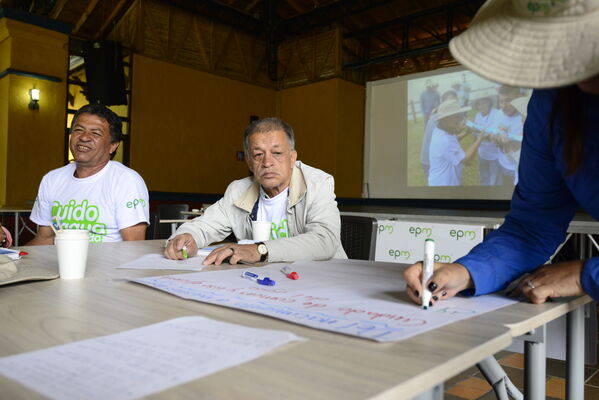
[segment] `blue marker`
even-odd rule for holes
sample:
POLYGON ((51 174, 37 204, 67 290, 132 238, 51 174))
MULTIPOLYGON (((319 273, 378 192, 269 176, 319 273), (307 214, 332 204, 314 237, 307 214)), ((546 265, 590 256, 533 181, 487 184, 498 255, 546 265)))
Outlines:
POLYGON ((267 277, 261 276, 257 274, 253 273, 249 271, 244 271, 241 276, 244 278, 251 280, 261 285, 272 286, 274 286, 276 282, 267 277))
POLYGON ((62 221, 58 216, 54 216, 53 219, 52 225, 54 226, 55 230, 59 230, 58 231, 62 229, 62 221))

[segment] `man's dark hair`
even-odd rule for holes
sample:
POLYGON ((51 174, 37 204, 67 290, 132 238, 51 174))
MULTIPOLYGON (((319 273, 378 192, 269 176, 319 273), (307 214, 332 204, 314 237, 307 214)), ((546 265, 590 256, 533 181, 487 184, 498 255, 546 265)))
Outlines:
POLYGON ((122 139, 122 122, 119 116, 111 110, 104 105, 96 104, 89 104, 82 107, 77 111, 72 120, 71 129, 79 116, 85 113, 95 115, 106 120, 109 125, 110 129, 111 139, 111 143, 120 142, 122 139))

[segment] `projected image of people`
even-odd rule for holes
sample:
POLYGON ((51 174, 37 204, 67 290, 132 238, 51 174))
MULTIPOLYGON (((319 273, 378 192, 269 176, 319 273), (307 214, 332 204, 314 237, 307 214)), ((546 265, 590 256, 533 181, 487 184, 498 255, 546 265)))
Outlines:
POLYGON ((429 78, 408 80, 408 153, 407 184, 412 187, 437 186, 513 186, 518 182, 517 170, 526 107, 530 94, 528 90, 495 84, 468 71, 450 73, 429 78))

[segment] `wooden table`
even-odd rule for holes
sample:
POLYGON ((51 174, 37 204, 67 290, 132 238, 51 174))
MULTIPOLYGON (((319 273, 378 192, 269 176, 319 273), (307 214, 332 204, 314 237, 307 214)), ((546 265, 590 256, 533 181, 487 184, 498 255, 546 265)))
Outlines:
MULTIPOLYGON (((586 300, 574 302, 555 302, 542 306, 519 304, 459 322, 396 343, 379 343, 329 332, 321 331, 252 313, 182 299, 167 293, 129 282, 126 278, 168 274, 176 271, 136 270, 119 270, 114 267, 150 252, 160 252, 165 242, 156 241, 111 243, 90 245, 87 274, 83 280, 57 280, 18 284, 0 287, 0 357, 94 337, 111 334, 183 316, 198 315, 247 326, 291 331, 310 340, 306 342, 292 344, 252 361, 150 396, 154 399, 232 399, 321 399, 410 398, 430 390, 448 379, 509 345, 516 332, 529 330, 563 314, 586 300)), ((55 246, 24 247, 30 254, 23 262, 57 268, 55 246)), ((0 399, 31 399, 40 397, 15 382, 0 377, 0 399)), ((397 264, 363 262, 367 268, 397 268, 397 264)))

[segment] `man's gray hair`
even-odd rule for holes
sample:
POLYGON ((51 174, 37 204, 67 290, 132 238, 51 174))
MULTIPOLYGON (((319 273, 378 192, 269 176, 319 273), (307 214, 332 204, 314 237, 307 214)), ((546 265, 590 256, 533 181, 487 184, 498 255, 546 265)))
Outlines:
POLYGON ((285 132, 291 151, 293 151, 295 144, 293 128, 287 123, 280 119, 272 117, 273 118, 265 118, 251 122, 244 132, 244 151, 249 157, 249 136, 255 133, 264 133, 281 130, 285 132))

